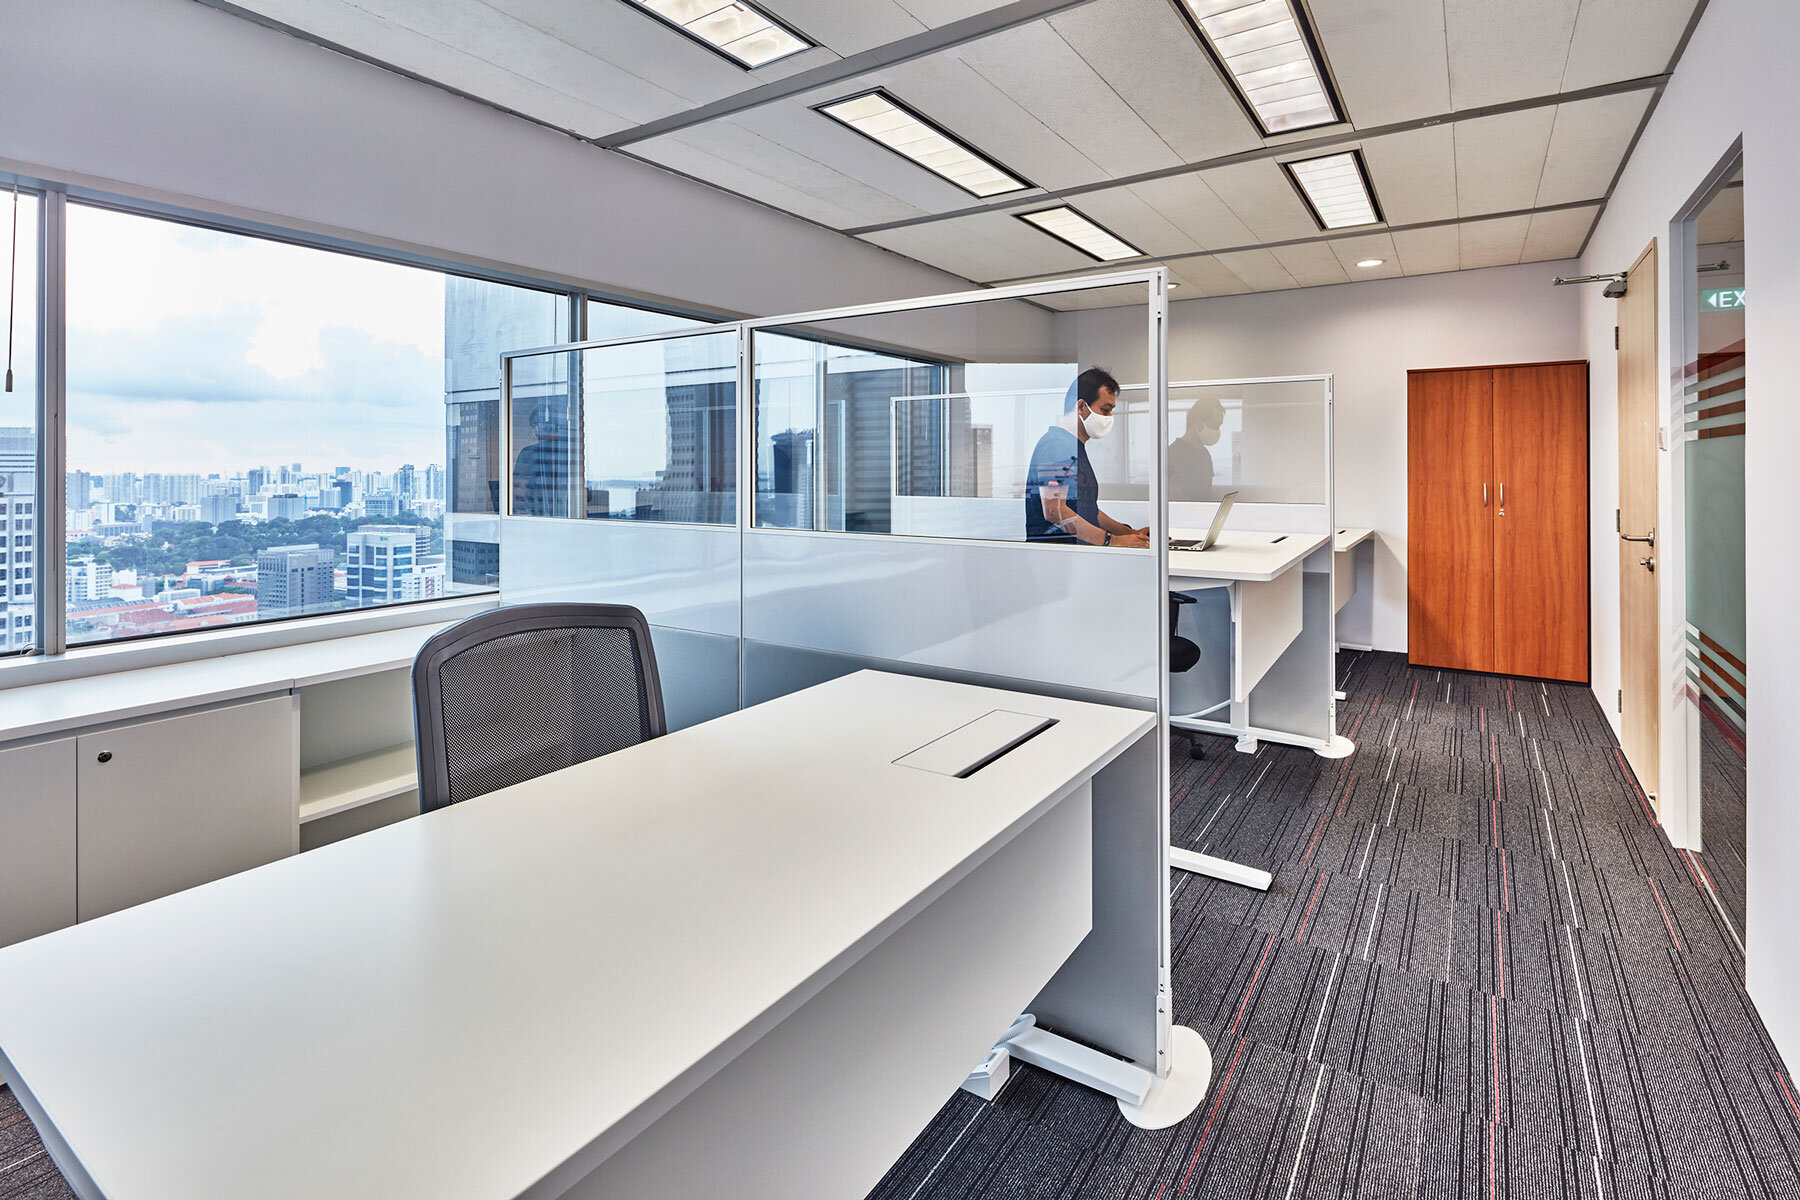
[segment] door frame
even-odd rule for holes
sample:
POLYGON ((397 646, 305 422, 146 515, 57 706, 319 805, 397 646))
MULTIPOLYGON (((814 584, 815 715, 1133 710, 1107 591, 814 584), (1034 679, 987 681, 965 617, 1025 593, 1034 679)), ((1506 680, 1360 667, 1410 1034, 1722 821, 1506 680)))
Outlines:
MULTIPOLYGON (((1662 818, 1669 841, 1676 847, 1701 853, 1703 845, 1700 756, 1696 751, 1698 710, 1688 699, 1687 657, 1686 500, 1684 457, 1670 452, 1659 463, 1659 519, 1664 552, 1658 558, 1662 579, 1664 709, 1661 730, 1662 818)), ((1686 365, 1695 358, 1699 341, 1698 292, 1688 285, 1698 263, 1697 223, 1700 215, 1743 161, 1743 141, 1740 135, 1719 158, 1671 220, 1666 241, 1669 249, 1667 278, 1669 350, 1666 379, 1668 388, 1662 419, 1670 449, 1680 444, 1684 414, 1686 365)))

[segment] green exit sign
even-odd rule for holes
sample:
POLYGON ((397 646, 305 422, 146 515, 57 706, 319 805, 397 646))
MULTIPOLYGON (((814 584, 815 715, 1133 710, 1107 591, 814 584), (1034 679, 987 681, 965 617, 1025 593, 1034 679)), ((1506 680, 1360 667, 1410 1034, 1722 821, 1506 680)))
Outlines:
POLYGON ((1745 288, 1734 288, 1712 289, 1702 290, 1701 302, 1704 309, 1719 311, 1745 308, 1745 288))

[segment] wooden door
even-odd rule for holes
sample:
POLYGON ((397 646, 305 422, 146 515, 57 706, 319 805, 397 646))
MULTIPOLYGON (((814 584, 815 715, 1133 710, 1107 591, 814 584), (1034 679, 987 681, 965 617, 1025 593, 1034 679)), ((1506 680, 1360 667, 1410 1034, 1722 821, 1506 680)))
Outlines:
POLYGON ((1585 362, 1495 369, 1493 373, 1494 517, 1494 669, 1499 673, 1581 682, 1589 680, 1588 593, 1588 372, 1585 362))
POLYGON ((1655 544, 1627 538, 1654 536, 1658 510, 1658 437, 1659 415, 1657 302, 1658 284, 1656 245, 1653 241, 1629 271, 1626 294, 1618 303, 1619 532, 1621 725, 1623 751, 1643 790, 1654 800, 1659 788, 1660 719, 1659 610, 1655 544))
POLYGON ((1410 372, 1408 378, 1408 542, 1409 660, 1416 665, 1483 671, 1493 670, 1493 637, 1492 370, 1410 372))

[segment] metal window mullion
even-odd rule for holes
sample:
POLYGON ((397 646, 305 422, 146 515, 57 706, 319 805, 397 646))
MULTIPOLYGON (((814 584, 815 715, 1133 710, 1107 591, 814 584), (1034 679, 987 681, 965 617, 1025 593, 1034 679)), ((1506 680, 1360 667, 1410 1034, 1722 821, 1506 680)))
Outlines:
POLYGON ((45 190, 40 207, 39 367, 36 553, 36 601, 37 647, 45 656, 62 655, 66 649, 66 467, 67 463, 66 364, 66 197, 61 191, 45 190))
POLYGON ((814 342, 815 426, 813 473, 814 497, 812 528, 817 531, 829 531, 829 482, 826 462, 829 445, 829 430, 826 394, 826 354, 823 342, 814 342))

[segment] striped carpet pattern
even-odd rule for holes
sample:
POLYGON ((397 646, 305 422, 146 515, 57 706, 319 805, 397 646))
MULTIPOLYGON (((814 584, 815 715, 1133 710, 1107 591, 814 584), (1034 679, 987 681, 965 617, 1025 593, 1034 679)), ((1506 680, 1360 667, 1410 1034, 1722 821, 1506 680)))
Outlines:
POLYGON ((1207 1037, 1216 1061, 1213 1089, 1196 1114, 1170 1131, 1134 1130, 1107 1099, 1032 1068, 1020 1068, 993 1105, 957 1094, 872 1194, 871 1200, 1121 1200, 1451 1197, 1460 1200, 1800 1197, 1800 1099, 1744 992, 1742 954, 1697 860, 1672 849, 1657 828, 1589 689, 1409 667, 1399 654, 1344 654, 1339 725, 1359 746, 1345 761, 1266 743, 1253 757, 1212 738, 1205 761, 1190 761, 1178 736, 1171 810, 1175 843, 1273 870, 1270 893, 1178 874, 1171 911, 1176 1018, 1207 1037))
MULTIPOLYGON (((1337 762, 1272 744, 1249 756, 1208 738, 1206 760, 1189 760, 1185 735, 1177 738, 1171 821, 1176 843, 1273 870, 1270 893, 1178 874, 1171 913, 1176 1019, 1201 1031, 1215 1053, 1214 1088, 1195 1115, 1172 1129, 1148 1133, 1125 1124, 1110 1099, 1023 1066, 992 1105, 956 1093, 872 1194, 871 1200, 1331 1200, 1335 1197, 1569 1200, 1800 1197, 1800 1099, 1744 993, 1742 951, 1707 876, 1724 876, 1723 865, 1673 851, 1658 830, 1588 689, 1411 668, 1396 654, 1345 654, 1340 726, 1359 747, 1337 762)), ((0 1089, 0 1199, 50 1200, 70 1196, 11 1097, 0 1089)))
POLYGON ((1704 697, 1699 702, 1702 714, 1700 729, 1703 852, 1697 857, 1704 881, 1714 888, 1740 943, 1746 934, 1747 774, 1746 745, 1742 734, 1717 707, 1704 697))

